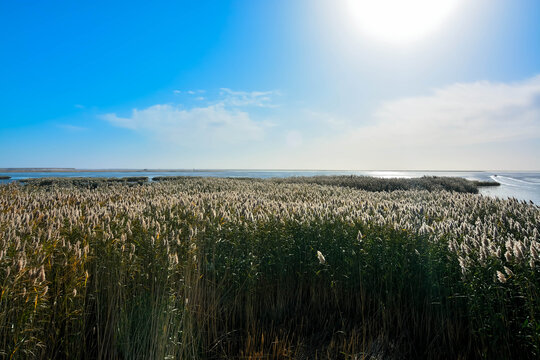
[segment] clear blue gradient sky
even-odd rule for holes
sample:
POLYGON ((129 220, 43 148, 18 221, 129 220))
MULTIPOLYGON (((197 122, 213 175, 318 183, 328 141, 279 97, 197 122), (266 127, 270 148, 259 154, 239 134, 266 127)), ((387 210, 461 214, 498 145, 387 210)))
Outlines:
POLYGON ((299 0, 245 1, 87 1, 0 1, 0 167, 155 168, 442 169, 540 170, 540 1, 464 0, 436 27, 414 41, 397 44, 386 42, 362 30, 357 16, 352 16, 348 1, 299 0))

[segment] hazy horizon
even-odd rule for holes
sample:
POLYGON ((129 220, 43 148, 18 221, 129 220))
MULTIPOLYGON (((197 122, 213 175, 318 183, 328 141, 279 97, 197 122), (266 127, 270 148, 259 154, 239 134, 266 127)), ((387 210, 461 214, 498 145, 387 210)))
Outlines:
POLYGON ((113 172, 117 171, 144 172, 148 172, 159 171, 164 172, 168 171, 172 172, 207 171, 273 171, 308 171, 334 172, 338 171, 349 172, 376 172, 374 171, 388 172, 466 172, 540 172, 538 169, 388 169, 383 168, 379 169, 349 169, 297 168, 120 168, 84 168, 62 167, 5 167, 0 169, 0 172, 7 172, 21 170, 37 170, 53 172, 60 172, 65 170, 77 172, 113 172))

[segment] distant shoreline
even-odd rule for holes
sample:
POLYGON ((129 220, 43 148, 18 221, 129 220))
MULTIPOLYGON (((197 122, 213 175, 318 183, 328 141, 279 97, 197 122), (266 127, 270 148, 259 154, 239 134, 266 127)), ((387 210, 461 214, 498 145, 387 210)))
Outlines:
POLYGON ((401 170, 395 169, 383 170, 379 169, 357 170, 351 170, 307 169, 195 169, 113 169, 88 169, 66 168, 0 168, 0 173, 21 173, 48 172, 52 173, 61 172, 79 173, 110 172, 215 172, 238 171, 269 172, 289 172, 303 172, 301 171, 310 172, 316 171, 321 172, 335 172, 339 171, 348 172, 366 171, 403 172, 540 172, 540 170, 428 170, 424 169, 416 170, 401 170))

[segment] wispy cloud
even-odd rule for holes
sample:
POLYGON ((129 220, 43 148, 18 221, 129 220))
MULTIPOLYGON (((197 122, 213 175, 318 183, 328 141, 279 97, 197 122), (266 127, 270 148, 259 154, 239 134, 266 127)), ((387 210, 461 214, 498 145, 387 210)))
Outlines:
POLYGON ((184 94, 194 95, 199 94, 203 94, 207 91, 203 90, 187 90, 183 91, 178 89, 174 89, 176 90, 173 90, 173 93, 177 95, 179 94, 186 93, 184 94))
MULTIPOLYGON (((266 129, 273 126, 272 122, 254 119, 252 110, 247 111, 249 107, 272 107, 272 96, 279 93, 275 91, 255 91, 251 92, 237 91, 224 88, 219 90, 219 98, 207 101, 205 105, 199 105, 189 108, 180 105, 162 104, 157 104, 141 110, 134 108, 129 116, 123 117, 113 113, 105 114, 100 117, 115 126, 129 129, 151 135, 160 141, 165 141, 188 146, 204 144, 218 146, 222 144, 241 144, 263 139, 266 129)), ((175 94, 198 95, 194 99, 203 103, 208 99, 200 95, 206 92, 203 90, 173 90, 175 94)))
POLYGON ((238 107, 245 106, 268 107, 276 107, 277 105, 273 103, 273 97, 281 94, 277 91, 253 91, 249 92, 243 91, 234 91, 228 88, 221 88, 220 93, 223 102, 228 105, 238 107))
POLYGON ((540 75, 525 81, 514 83, 503 83, 483 82, 456 84, 436 90, 429 96, 411 97, 383 103, 374 115, 375 126, 359 129, 358 136, 383 139, 392 139, 400 144, 415 143, 413 144, 459 145, 506 141, 540 137, 540 75))
POLYGON ((302 145, 295 153, 287 153, 288 165, 294 167, 300 166, 315 168, 354 168, 358 169, 403 168, 443 169, 454 168, 484 168, 531 169, 540 167, 540 161, 537 155, 540 148, 540 75, 523 81, 512 83, 478 82, 455 84, 437 89, 425 96, 409 97, 382 102, 368 119, 356 119, 352 116, 346 119, 323 113, 314 112, 307 115, 320 131, 311 135, 301 131, 302 145))
POLYGON ((273 98, 281 94, 274 91, 238 91, 222 88, 218 98, 212 98, 191 108, 174 105, 156 105, 140 110, 134 108, 129 116, 106 114, 101 117, 113 125, 150 135, 159 141, 173 142, 194 151, 202 146, 221 150, 212 152, 210 161, 221 161, 223 166, 293 168, 358 169, 475 169, 489 168, 524 169, 540 168, 540 159, 537 155, 540 150, 540 75, 523 81, 511 83, 484 82, 458 83, 435 89, 423 96, 405 97, 379 103, 370 116, 360 119, 350 114, 334 114, 323 111, 285 107, 269 110, 276 105, 273 98), (239 151, 232 159, 229 145, 238 145, 239 151))
POLYGON ((236 109, 227 108, 222 104, 184 109, 179 106, 166 105, 155 105, 142 110, 134 109, 129 117, 120 117, 113 113, 102 115, 102 118, 115 126, 121 127, 152 135, 160 141, 166 141, 187 146, 212 144, 216 146, 224 144, 234 144, 255 141, 263 138, 265 123, 252 120, 249 113, 236 109))

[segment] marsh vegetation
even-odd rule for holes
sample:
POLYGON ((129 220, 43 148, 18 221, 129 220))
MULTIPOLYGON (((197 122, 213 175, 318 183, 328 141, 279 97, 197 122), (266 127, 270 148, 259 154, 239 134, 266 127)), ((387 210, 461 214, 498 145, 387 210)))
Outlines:
POLYGON ((342 176, 325 176, 303 177, 277 178, 272 180, 281 183, 297 183, 312 184, 329 185, 347 187, 369 191, 385 191, 408 190, 423 190, 434 191, 443 190, 460 192, 465 193, 478 193, 477 183, 458 177, 447 177, 425 176, 418 178, 381 178, 365 176, 342 176))
MULTIPOLYGON (((334 176, 301 176, 285 177, 264 179, 242 178, 235 178, 238 180, 256 181, 267 182, 293 184, 312 184, 336 186, 347 187, 369 191, 422 190, 434 191, 441 190, 453 191, 465 193, 478 193, 478 186, 496 186, 501 184, 496 182, 486 181, 472 181, 458 177, 448 177, 426 176, 415 178, 383 178, 367 176, 347 175, 336 175, 334 176)), ((159 176, 153 178, 153 181, 172 181, 186 179, 186 176, 159 176)))
POLYGON ((195 178, 152 182, 61 181, 16 183, 0 186, 0 358, 17 359, 63 358, 76 359, 264 359, 337 359, 387 358, 391 359, 532 358, 540 356, 540 208, 517 200, 499 200, 468 193, 418 189, 370 192, 350 186, 298 180, 274 181, 195 178))

